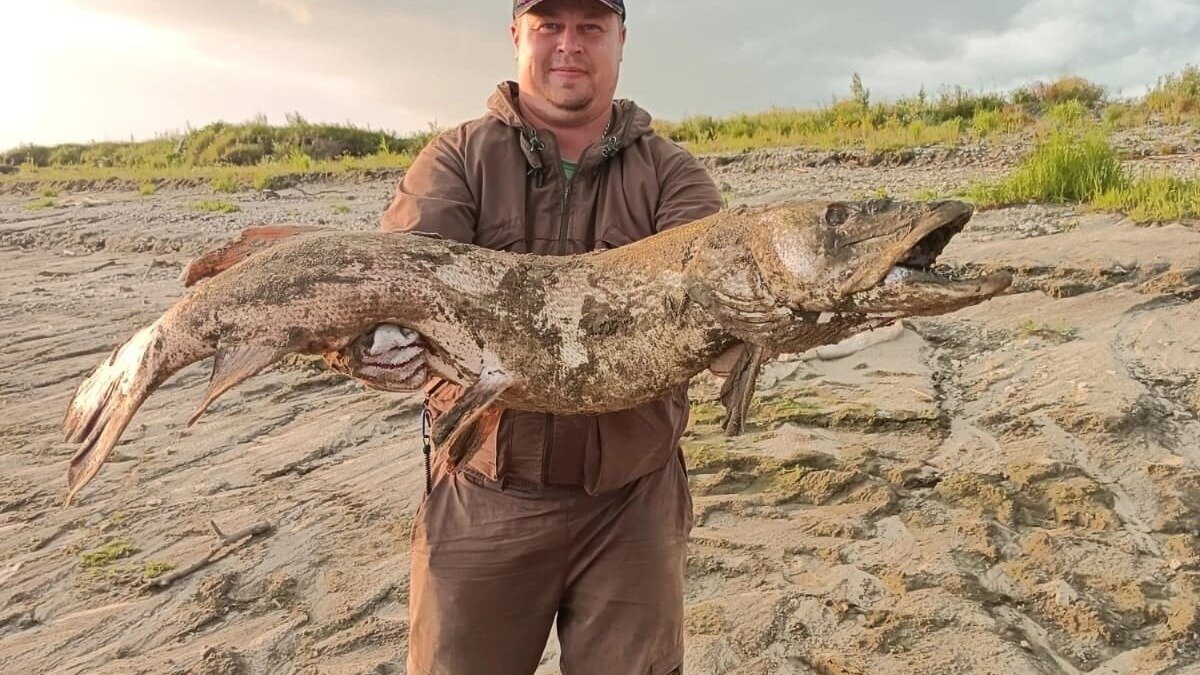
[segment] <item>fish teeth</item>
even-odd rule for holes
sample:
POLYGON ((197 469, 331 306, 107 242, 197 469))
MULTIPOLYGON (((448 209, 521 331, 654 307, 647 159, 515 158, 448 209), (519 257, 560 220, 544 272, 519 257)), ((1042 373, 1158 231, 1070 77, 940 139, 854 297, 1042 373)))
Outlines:
POLYGON ((914 270, 903 267, 895 266, 887 273, 883 283, 888 284, 898 283, 904 281, 914 273, 914 270))

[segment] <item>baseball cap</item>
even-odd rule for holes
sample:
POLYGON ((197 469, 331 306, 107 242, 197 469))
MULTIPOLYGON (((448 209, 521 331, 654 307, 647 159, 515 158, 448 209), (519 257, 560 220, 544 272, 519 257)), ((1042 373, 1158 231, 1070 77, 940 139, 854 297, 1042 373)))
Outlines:
MULTIPOLYGON (((529 10, 544 0, 513 0, 513 18, 515 19, 529 10)), ((621 17, 623 20, 625 17, 625 9, 623 0, 595 0, 606 6, 621 17)))

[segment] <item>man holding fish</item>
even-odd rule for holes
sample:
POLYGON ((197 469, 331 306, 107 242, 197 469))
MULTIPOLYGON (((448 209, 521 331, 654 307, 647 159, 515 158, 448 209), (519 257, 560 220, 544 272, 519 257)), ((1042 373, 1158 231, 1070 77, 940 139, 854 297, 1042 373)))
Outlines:
MULTIPOLYGON (((628 410, 605 414, 565 416, 507 411, 470 462, 456 471, 446 471, 444 457, 434 456, 432 489, 418 510, 413 531, 408 672, 459 675, 527 675, 536 670, 552 625, 557 624, 566 675, 666 674, 680 671, 683 660, 683 592, 687 537, 692 524, 691 501, 679 443, 689 416, 686 385, 663 398, 628 410)), ((699 163, 684 150, 650 130, 650 116, 629 100, 614 100, 626 34, 623 0, 514 0, 511 33, 517 64, 517 81, 502 83, 490 98, 487 115, 440 135, 424 150, 400 182, 382 221, 383 231, 414 231, 506 251, 559 255, 616 247, 715 213, 722 205, 721 193, 699 163)), ((461 392, 455 384, 428 375, 424 346, 416 332, 384 324, 330 361, 376 388, 391 391, 427 390, 427 408, 434 418, 448 409, 461 392)))

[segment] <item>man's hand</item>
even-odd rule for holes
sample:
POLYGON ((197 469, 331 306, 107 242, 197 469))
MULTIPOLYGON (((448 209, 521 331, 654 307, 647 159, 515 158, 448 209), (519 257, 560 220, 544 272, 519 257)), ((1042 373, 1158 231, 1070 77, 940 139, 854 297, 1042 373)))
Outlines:
POLYGON ((403 327, 391 324, 383 324, 361 337, 343 351, 326 354, 326 360, 332 368, 358 379, 371 388, 393 392, 411 392, 421 389, 428 379, 427 346, 419 334, 403 327))
POLYGON ((709 371, 713 374, 719 377, 728 377, 745 348, 745 343, 739 343, 720 354, 709 366, 709 371))

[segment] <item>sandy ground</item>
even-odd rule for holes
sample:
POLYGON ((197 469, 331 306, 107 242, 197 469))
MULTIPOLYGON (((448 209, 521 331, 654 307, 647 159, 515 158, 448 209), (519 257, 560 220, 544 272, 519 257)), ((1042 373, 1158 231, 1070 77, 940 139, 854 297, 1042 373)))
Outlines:
MULTIPOLYGON (((1019 279, 1012 294, 947 317, 906 322, 893 338, 843 359, 780 360, 765 373, 749 435, 729 441, 718 434, 713 381, 697 379, 693 425, 685 441, 697 515, 688 566, 688 674, 1200 673, 1200 368, 1200 238, 1195 222, 1139 227, 1115 216, 1034 205, 981 213, 947 251, 944 261, 964 269, 1011 268, 1019 279)), ((388 180, 230 196, 243 210, 231 215, 203 214, 191 205, 214 196, 202 189, 164 191, 151 197, 111 191, 60 195, 57 208, 27 210, 28 195, 0 199, 0 673, 403 673, 409 530, 423 481, 415 397, 377 394, 299 358, 242 384, 191 429, 183 425, 208 376, 201 364, 186 370, 149 399, 106 468, 70 508, 60 508, 71 447, 60 440, 61 415, 76 384, 120 340, 158 315, 182 290, 175 278, 190 255, 252 223, 300 222, 369 229, 391 193, 388 180), (228 533, 268 520, 272 530, 222 550, 222 557, 162 589, 146 588, 144 577, 199 560, 217 543, 210 519, 228 533)), ((818 196, 845 197, 951 187, 1001 173, 1007 161, 932 160, 899 167, 837 163, 813 167, 784 151, 711 164, 734 203, 818 196)), ((1182 174, 1195 173, 1194 155, 1142 159, 1182 174)), ((538 673, 558 673, 553 638, 538 673)))

